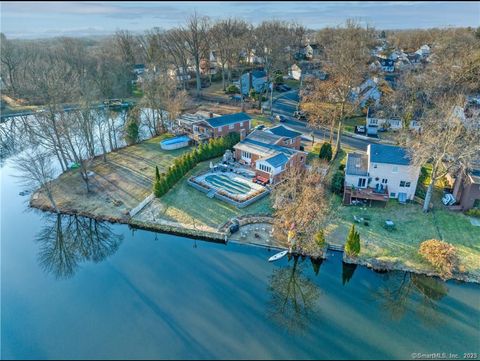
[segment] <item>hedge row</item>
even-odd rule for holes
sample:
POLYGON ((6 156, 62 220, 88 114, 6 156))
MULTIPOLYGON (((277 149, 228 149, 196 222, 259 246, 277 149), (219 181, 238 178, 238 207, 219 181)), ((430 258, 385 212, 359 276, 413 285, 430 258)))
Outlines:
POLYGON ((231 149, 240 139, 240 135, 237 133, 231 133, 227 135, 216 139, 212 139, 207 143, 199 145, 196 149, 189 152, 176 159, 175 160, 173 165, 169 167, 168 171, 160 176, 157 166, 156 168, 155 179, 153 185, 153 192, 156 197, 160 197, 166 193, 189 171, 195 167, 199 163, 217 157, 222 156, 227 149, 231 149))

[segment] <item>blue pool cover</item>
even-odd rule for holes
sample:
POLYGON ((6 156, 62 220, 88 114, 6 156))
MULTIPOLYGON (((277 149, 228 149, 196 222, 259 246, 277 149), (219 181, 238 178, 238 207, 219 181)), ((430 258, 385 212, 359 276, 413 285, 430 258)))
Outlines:
POLYGON ((161 144, 165 145, 169 145, 183 142, 187 142, 191 139, 190 138, 186 136, 183 136, 179 137, 171 138, 161 141, 161 144))

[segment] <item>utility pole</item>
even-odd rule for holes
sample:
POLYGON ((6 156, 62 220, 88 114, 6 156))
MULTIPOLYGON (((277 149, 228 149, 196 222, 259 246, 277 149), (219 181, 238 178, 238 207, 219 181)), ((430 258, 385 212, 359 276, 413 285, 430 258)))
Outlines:
POLYGON ((299 101, 297 103, 297 111, 299 111, 300 101, 301 100, 300 97, 300 93, 302 89, 303 81, 303 72, 301 72, 300 80, 299 93, 299 101))
POLYGON ((242 83, 243 72, 240 76, 240 87, 241 103, 241 111, 243 112, 245 111, 244 100, 243 90, 242 83))
POLYGON ((271 80, 270 84, 270 88, 271 92, 270 97, 270 115, 273 116, 273 90, 274 84, 271 80))

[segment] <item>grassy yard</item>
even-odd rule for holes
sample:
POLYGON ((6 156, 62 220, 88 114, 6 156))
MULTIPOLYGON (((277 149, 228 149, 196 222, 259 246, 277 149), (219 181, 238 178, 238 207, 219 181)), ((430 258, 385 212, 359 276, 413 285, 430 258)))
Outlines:
MULTIPOLYGON (((187 179, 191 176, 197 174, 209 168, 209 161, 200 164, 191 171, 165 195, 159 199, 156 199, 153 206, 161 210, 160 218, 185 224, 206 225, 213 228, 217 228, 233 217, 246 214, 270 213, 272 211, 270 203, 270 197, 268 196, 244 208, 240 209, 220 200, 207 198, 206 194, 199 191, 187 184, 187 179)), ((211 160, 215 163, 217 160, 211 160)))
POLYGON ((265 127, 270 127, 276 123, 274 122, 272 122, 269 118, 268 116, 262 115, 253 115, 252 118, 252 128, 253 128, 259 125, 265 125, 265 127))
MULTIPOLYGON (((95 174, 91 177, 91 191, 87 194, 85 185, 78 170, 71 170, 64 173, 54 181, 54 197, 60 209, 72 209, 81 210, 96 216, 118 217, 135 206, 151 193, 152 181, 155 171, 155 166, 159 167, 160 172, 164 171, 172 164, 174 159, 189 150, 189 147, 170 151, 165 151, 160 148, 159 141, 168 135, 162 135, 132 146, 127 147, 107 154, 107 162, 103 162, 102 157, 97 157, 93 162, 91 169, 95 174)), ((41 204, 47 200, 41 195, 35 202, 41 204)))
POLYGON ((462 266, 468 271, 480 276, 480 229, 471 224, 469 218, 460 213, 456 213, 446 210, 439 201, 440 194, 436 191, 434 211, 427 214, 423 213, 421 205, 413 203, 402 205, 395 200, 390 200, 385 208, 376 206, 362 208, 357 206, 341 206, 341 197, 334 195, 331 199, 331 209, 336 211, 330 213, 330 220, 327 229, 327 240, 332 243, 343 244, 355 217, 370 216, 369 225, 355 223, 362 240, 362 249, 359 257, 366 259, 373 258, 394 263, 398 262, 409 268, 418 270, 425 269, 430 270, 430 266, 418 255, 418 247, 422 241, 434 238, 443 240, 452 244, 457 248, 461 261, 462 266), (388 231, 382 227, 386 219, 392 220, 396 226, 396 230, 388 231))
POLYGON ((364 115, 360 115, 362 116, 355 116, 344 120, 343 127, 343 129, 344 131, 353 132, 355 131, 355 126, 358 125, 365 125, 366 119, 364 115))

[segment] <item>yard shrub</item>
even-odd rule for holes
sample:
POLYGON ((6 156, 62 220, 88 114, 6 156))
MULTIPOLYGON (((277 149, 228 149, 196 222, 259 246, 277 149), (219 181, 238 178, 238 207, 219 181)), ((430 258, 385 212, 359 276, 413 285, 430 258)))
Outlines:
POLYGON ((332 148, 331 144, 328 142, 324 142, 321 147, 320 149, 319 156, 320 159, 324 159, 328 161, 329 163, 331 160, 333 155, 332 148))
POLYGON ((331 191, 336 194, 340 195, 343 193, 344 183, 345 178, 343 172, 344 171, 337 171, 332 178, 331 187, 331 191))
POLYGON ((423 241, 420 245, 418 253, 433 266, 438 270, 443 278, 450 278, 453 272, 458 269, 459 263, 455 247, 452 245, 446 242, 434 239, 423 241))
POLYGON ((478 218, 480 218, 480 209, 476 208, 473 208, 465 212, 466 215, 478 218))
POLYGON ((165 175, 159 176, 158 167, 156 168, 154 185, 153 186, 153 192, 156 197, 160 197, 166 193, 187 173, 192 169, 200 162, 221 156, 227 149, 231 149, 234 145, 240 141, 240 135, 237 133, 231 133, 227 135, 216 139, 212 139, 206 144, 202 144, 196 149, 184 154, 180 157, 176 159, 165 175))
POLYGON ((239 94, 240 92, 239 88, 236 86, 232 84, 233 85, 230 85, 226 88, 225 93, 228 94, 239 94))
POLYGON ((315 243, 316 243, 318 247, 322 248, 324 247, 326 242, 323 230, 319 230, 315 235, 314 237, 315 243))
POLYGON ((360 237, 359 233, 355 230, 355 226, 353 223, 352 226, 346 240, 345 249, 346 254, 351 257, 353 256, 357 256, 359 254, 360 250, 360 237))

